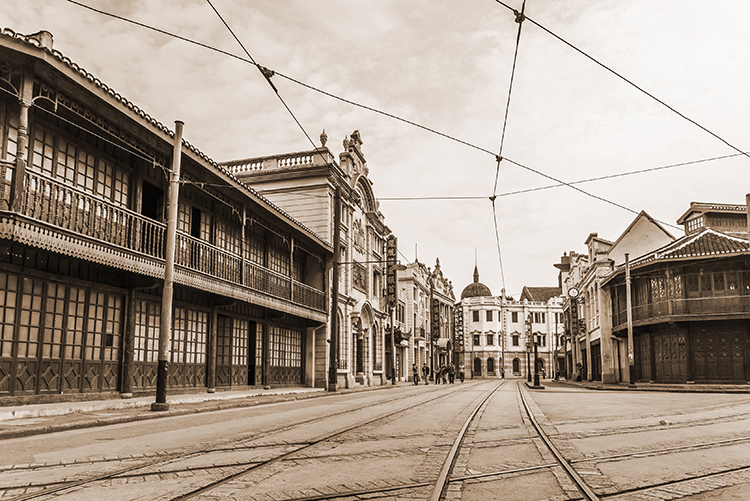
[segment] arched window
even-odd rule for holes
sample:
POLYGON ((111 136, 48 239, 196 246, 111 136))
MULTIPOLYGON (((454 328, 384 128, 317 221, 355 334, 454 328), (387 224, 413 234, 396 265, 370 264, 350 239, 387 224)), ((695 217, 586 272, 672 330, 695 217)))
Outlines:
POLYGON ((487 370, 488 374, 494 374, 495 370, 495 362, 493 358, 489 358, 487 361, 487 370))
POLYGON ((482 366, 481 359, 479 358, 475 358, 474 360, 473 367, 473 371, 474 375, 479 376, 483 375, 482 374, 482 366))
POLYGON ((520 362, 518 358, 514 358, 512 362, 512 367, 514 374, 520 374, 520 362))

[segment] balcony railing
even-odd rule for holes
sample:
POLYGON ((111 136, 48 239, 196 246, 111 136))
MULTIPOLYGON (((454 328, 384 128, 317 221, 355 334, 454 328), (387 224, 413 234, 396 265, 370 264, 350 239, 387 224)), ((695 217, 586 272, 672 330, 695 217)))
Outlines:
MULTIPOLYGON (((165 259, 166 225, 147 218, 133 211, 118 206, 35 172, 26 171, 26 190, 20 202, 19 212, 32 219, 121 248, 161 260, 165 259)), ((240 256, 178 231, 175 252, 175 262, 177 266, 192 270, 320 311, 325 311, 324 293, 290 278, 248 261, 244 261, 240 256)), ((13 164, 0 161, 0 192, 3 196, 0 210, 8 210, 10 186, 7 173, 13 169, 13 164)))
POLYGON ((21 213, 34 219, 120 247, 161 259, 165 257, 164 247, 166 228, 163 224, 153 221, 127 209, 122 208, 36 173, 27 171, 27 179, 26 190, 19 209, 21 213))
MULTIPOLYGON (((675 317, 699 317, 741 315, 750 316, 750 296, 736 295, 738 296, 727 296, 667 299, 652 303, 632 307, 632 321, 639 324, 658 323, 678 319, 675 317)), ((627 313, 625 309, 613 314, 613 325, 616 331, 627 325, 627 313)))

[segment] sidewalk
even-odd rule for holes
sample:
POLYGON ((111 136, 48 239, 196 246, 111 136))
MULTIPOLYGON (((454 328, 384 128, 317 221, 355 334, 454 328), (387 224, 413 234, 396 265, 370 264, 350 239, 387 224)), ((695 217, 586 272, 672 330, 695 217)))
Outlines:
POLYGON ((623 383, 606 384, 599 381, 570 381, 561 379, 557 381, 553 380, 545 380, 540 384, 545 385, 551 382, 550 386, 557 385, 571 385, 594 390, 619 391, 652 391, 673 392, 706 393, 750 393, 750 384, 740 384, 736 385, 726 384, 671 384, 642 382, 638 382, 634 385, 623 383))
MULTIPOLYGON (((257 389, 242 391, 223 391, 211 393, 182 394, 167 398, 170 410, 155 412, 150 410, 150 406, 155 400, 155 396, 150 396, 126 399, 116 399, 47 403, 0 407, 0 440, 84 428, 152 419, 168 416, 174 416, 236 408, 293 400, 299 400, 324 396, 393 388, 392 384, 382 386, 358 387, 329 392, 321 388, 293 387, 263 390, 257 389)), ((395 386, 413 385, 413 383, 399 382, 395 386)))

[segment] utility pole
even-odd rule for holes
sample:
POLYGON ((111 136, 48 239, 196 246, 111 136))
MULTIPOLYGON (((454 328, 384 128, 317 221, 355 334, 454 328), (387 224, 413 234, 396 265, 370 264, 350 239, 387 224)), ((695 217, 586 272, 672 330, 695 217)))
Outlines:
POLYGON ((170 343, 172 323, 173 289, 176 239, 181 161, 183 122, 176 120, 172 165, 167 198, 167 210, 168 218, 167 223, 164 285, 160 321, 159 351, 158 360, 156 400, 151 406, 151 411, 165 411, 169 409, 169 405, 166 400, 168 376, 168 366, 170 351, 170 343))
POLYGON ((629 371, 630 385, 635 386, 635 372, 633 338, 632 312, 631 295, 631 283, 630 270, 629 253, 625 253, 626 283, 626 302, 627 324, 628 348, 628 357, 629 371))
POLYGON ((328 391, 337 391, 337 370, 338 340, 338 312, 339 278, 340 266, 339 262, 340 246, 341 197, 341 189, 338 185, 335 192, 334 205, 333 254, 332 284, 331 303, 331 323, 329 360, 328 391))

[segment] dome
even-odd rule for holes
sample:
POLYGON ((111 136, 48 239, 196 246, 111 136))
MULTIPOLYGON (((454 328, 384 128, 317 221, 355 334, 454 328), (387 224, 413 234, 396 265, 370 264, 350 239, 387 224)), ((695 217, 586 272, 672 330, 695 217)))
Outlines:
POLYGON ((477 267, 475 265, 474 276, 474 282, 470 284, 462 291, 461 296, 462 300, 466 298, 473 297, 492 296, 490 289, 485 285, 479 282, 479 275, 477 267))

